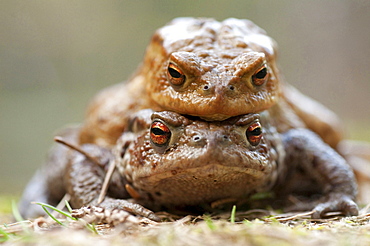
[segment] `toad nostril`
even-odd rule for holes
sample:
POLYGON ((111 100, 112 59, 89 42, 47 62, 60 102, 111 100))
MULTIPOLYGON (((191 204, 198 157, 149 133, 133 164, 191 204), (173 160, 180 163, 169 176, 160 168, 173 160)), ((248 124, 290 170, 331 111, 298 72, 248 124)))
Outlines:
POLYGON ((194 136, 193 139, 195 142, 199 142, 201 139, 201 137, 199 136, 194 136))
POLYGON ((198 134, 193 136, 192 137, 190 143, 192 146, 203 147, 206 145, 207 145, 208 141, 205 136, 201 135, 202 134, 198 134))
POLYGON ((230 139, 228 135, 222 135, 220 139, 221 142, 226 144, 227 143, 228 143, 230 139))
POLYGON ((230 136, 228 134, 222 133, 224 134, 217 134, 215 138, 215 143, 218 143, 216 144, 221 145, 226 146, 230 144, 230 136))

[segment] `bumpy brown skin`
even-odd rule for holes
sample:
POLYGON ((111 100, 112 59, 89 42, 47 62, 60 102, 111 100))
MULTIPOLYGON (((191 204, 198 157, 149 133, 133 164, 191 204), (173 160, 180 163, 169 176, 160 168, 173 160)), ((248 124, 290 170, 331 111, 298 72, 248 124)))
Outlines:
POLYGON ((250 113, 254 113, 269 109, 276 120, 283 123, 278 130, 283 131, 292 128, 307 127, 318 133, 326 142, 335 147, 341 138, 339 123, 335 115, 323 106, 304 96, 289 86, 282 83, 276 63, 276 44, 263 30, 248 20, 229 19, 219 22, 212 19, 192 18, 178 18, 156 31, 147 49, 143 63, 131 79, 127 82, 110 87, 103 91, 93 100, 88 109, 86 119, 80 135, 80 143, 94 143, 100 146, 113 146, 127 125, 129 115, 141 109, 150 108, 157 111, 168 110, 188 115, 197 116, 209 121, 224 120, 231 117, 250 113), (185 77, 184 83, 179 85, 171 83, 171 75, 167 72, 170 64, 175 66, 182 72, 185 77), (254 76, 264 65, 268 71, 264 83, 254 81, 254 76))
MULTIPOLYGON (((117 168, 111 180, 107 195, 103 203, 98 205, 107 208, 118 208, 156 220, 154 213, 144 207, 156 210, 164 209, 174 212, 195 207, 198 211, 209 211, 221 204, 248 202, 249 196, 258 192, 273 191, 278 199, 286 199, 286 195, 319 196, 320 199, 305 203, 306 207, 297 207, 301 209, 314 209, 313 217, 318 218, 330 211, 340 211, 346 215, 356 215, 359 211, 354 201, 356 193, 356 185, 352 171, 343 158, 321 140, 318 136, 306 129, 292 129, 283 134, 277 133, 266 111, 262 115, 252 114, 231 118, 225 121, 207 122, 194 117, 185 117, 173 112, 166 111, 154 113, 150 110, 144 110, 132 115, 127 130, 118 141, 113 152, 95 145, 83 145, 84 150, 99 158, 101 164, 97 165, 80 154, 67 154, 64 171, 61 179, 55 179, 55 172, 50 164, 43 176, 44 183, 34 179, 30 187, 43 186, 42 201, 55 202, 57 193, 70 193, 72 206, 77 208, 86 205, 96 205, 109 160, 113 160, 117 168), (165 144, 156 145, 151 137, 150 126, 153 122, 159 122, 167 127, 171 133, 165 144), (262 138, 253 144, 247 132, 260 121, 262 127, 262 138), (128 199, 131 195, 134 199, 131 203, 128 199), (50 189, 52 183, 56 188, 50 189)), ((32 195, 25 195, 29 201, 32 195)), ((24 198, 22 204, 28 204, 24 198)), ((28 213, 28 217, 36 214, 28 213)))
MULTIPOLYGON (((89 160, 84 156, 64 145, 55 143, 50 151, 45 164, 41 169, 37 171, 23 192, 22 198, 19 204, 19 210, 24 218, 36 217, 45 214, 41 206, 31 205, 31 202, 41 202, 53 205, 57 205, 66 193, 70 193, 68 190, 70 182, 78 183, 82 183, 82 180, 87 180, 92 176, 100 175, 99 178, 104 180, 105 170, 110 160, 114 159, 110 150, 90 144, 83 145, 83 149, 98 160, 99 166, 89 160), (78 172, 83 174, 81 177, 76 174, 78 172), (95 170, 94 175, 88 175, 95 170)), ((97 194, 101 187, 99 183, 94 184, 92 179, 90 183, 84 183, 79 186, 75 185, 77 190, 80 186, 81 197, 75 198, 80 200, 82 205, 91 202, 89 191, 94 190, 97 194)), ((66 128, 58 132, 58 136, 63 138, 67 143, 78 146, 78 135, 80 128, 77 126, 66 128)))
POLYGON ((250 114, 238 117, 234 117, 222 122, 209 122, 189 119, 172 112, 161 112, 152 114, 152 121, 160 121, 164 123, 171 129, 172 135, 168 145, 159 148, 151 141, 149 129, 134 137, 125 134, 119 139, 117 147, 120 154, 120 149, 125 149, 125 154, 117 161, 120 174, 126 177, 127 181, 140 197, 136 199, 139 203, 156 210, 161 209, 167 209, 173 211, 194 206, 210 211, 215 204, 223 204, 224 202, 239 203, 247 200, 249 196, 257 192, 272 191, 280 198, 293 194, 307 197, 320 195, 320 199, 296 207, 296 209, 314 209, 313 218, 320 218, 328 211, 340 211, 347 215, 356 215, 359 211, 354 201, 357 187, 353 173, 346 161, 320 139, 317 135, 306 129, 292 129, 283 134, 278 134, 272 124, 268 112, 262 113, 261 118, 256 114, 250 114), (252 146, 248 141, 246 134, 247 127, 259 120, 263 127, 263 138, 257 146, 252 146))
POLYGON ((122 158, 118 155, 117 165, 120 174, 125 177, 130 185, 139 195, 138 202, 155 210, 164 209, 171 210, 192 206, 202 206, 210 209, 211 205, 225 199, 236 201, 245 199, 254 193, 270 190, 275 183, 281 168, 277 163, 282 162, 283 154, 282 145, 276 130, 265 126, 266 135, 257 146, 253 146, 248 140, 246 134, 248 127, 259 121, 259 117, 256 113, 219 122, 212 122, 192 120, 172 112, 165 111, 152 114, 152 120, 164 123, 171 131, 171 137, 166 145, 160 146, 154 145, 150 138, 149 125, 135 137, 125 134, 118 140, 117 149, 121 150, 125 146, 125 153, 122 158))
MULTIPOLYGON (((358 208, 354 201, 357 193, 357 186, 353 172, 344 159, 334 150, 327 145, 314 133, 306 129, 293 129, 281 135, 286 155, 284 163, 286 167, 293 170, 288 170, 279 181, 276 187, 277 193, 293 193, 314 195, 318 193, 324 195, 315 203, 313 218, 321 218, 326 212, 337 211, 341 211, 346 215, 358 215, 358 208)), ((310 209, 313 203, 298 206, 300 209, 305 208, 310 209)))

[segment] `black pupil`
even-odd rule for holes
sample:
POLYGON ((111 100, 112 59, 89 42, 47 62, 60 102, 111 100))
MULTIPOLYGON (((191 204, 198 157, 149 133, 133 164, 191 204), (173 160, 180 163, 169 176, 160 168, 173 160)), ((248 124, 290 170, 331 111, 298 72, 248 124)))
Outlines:
POLYGON ((182 75, 182 74, 178 72, 178 71, 174 69, 169 67, 168 70, 168 71, 172 77, 176 78, 180 78, 182 75))
POLYGON ((265 78, 265 77, 267 74, 267 70, 268 69, 264 68, 258 72, 255 76, 257 79, 261 79, 265 78))
POLYGON ((250 130, 250 134, 254 136, 258 136, 262 134, 262 131, 260 127, 258 127, 256 128, 251 131, 250 130))
POLYGON ((164 135, 167 133, 165 132, 159 128, 152 128, 151 131, 154 135, 164 135))

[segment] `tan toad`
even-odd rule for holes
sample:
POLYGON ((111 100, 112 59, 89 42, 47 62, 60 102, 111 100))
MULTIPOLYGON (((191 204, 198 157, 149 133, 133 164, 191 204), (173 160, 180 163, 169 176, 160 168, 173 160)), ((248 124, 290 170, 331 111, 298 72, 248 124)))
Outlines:
POLYGON ((142 109, 149 108, 156 110, 168 110, 187 115, 198 116, 208 121, 219 120, 224 120, 231 117, 249 113, 254 113, 269 109, 281 132, 298 127, 308 127, 321 136, 326 142, 335 147, 341 138, 340 129, 335 115, 321 105, 306 97, 287 84, 284 84, 276 65, 276 44, 263 30, 248 20, 229 19, 219 22, 212 19, 196 18, 177 18, 165 26, 157 30, 148 46, 144 60, 136 72, 127 82, 116 85, 106 89, 97 95, 89 106, 85 122, 80 134, 80 143, 93 143, 103 146, 113 146, 127 125, 127 120, 130 115, 142 109))

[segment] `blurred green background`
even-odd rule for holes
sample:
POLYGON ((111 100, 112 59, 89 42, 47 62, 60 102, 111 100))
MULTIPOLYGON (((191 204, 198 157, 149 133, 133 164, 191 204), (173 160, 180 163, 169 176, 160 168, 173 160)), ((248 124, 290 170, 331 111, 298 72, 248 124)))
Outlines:
POLYGON ((279 44, 279 65, 287 80, 306 94, 320 101, 336 112, 343 120, 350 139, 370 140, 369 124, 370 120, 370 1, 347 1, 321 0, 299 1, 284 0, 234 1, 100 1, 96 0, 76 1, 46 1, 0 0, 0 181, 2 194, 20 194, 24 186, 34 172, 42 163, 56 130, 64 125, 82 121, 87 103, 100 89, 124 80, 132 73, 142 59, 145 49, 153 32, 176 16, 199 16, 214 17, 219 20, 231 17, 250 19, 267 31, 279 44))

